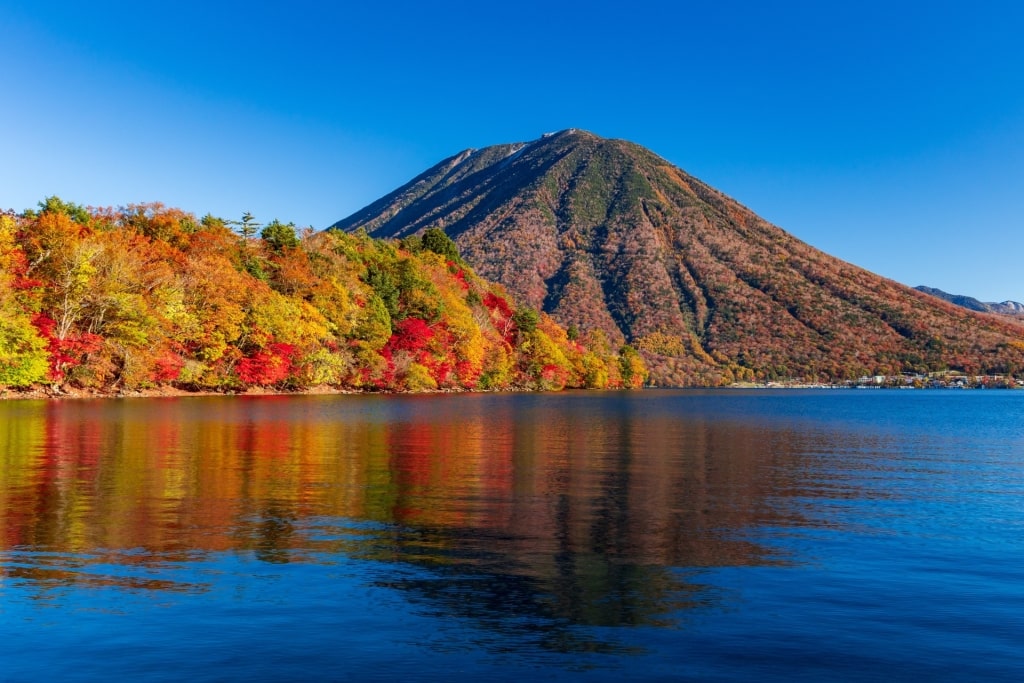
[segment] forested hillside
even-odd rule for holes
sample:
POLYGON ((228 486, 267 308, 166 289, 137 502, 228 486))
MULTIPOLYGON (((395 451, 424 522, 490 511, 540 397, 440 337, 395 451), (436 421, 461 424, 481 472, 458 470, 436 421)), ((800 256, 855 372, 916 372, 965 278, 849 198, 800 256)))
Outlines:
POLYGON ((284 391, 326 387, 344 390, 394 391, 595 388, 641 386, 647 374, 637 352, 614 345, 600 330, 584 335, 558 327, 548 316, 513 301, 502 288, 477 277, 441 230, 398 241, 381 241, 362 234, 296 232, 294 225, 274 221, 261 227, 249 214, 235 224, 207 215, 201 219, 177 209, 149 203, 113 209, 89 209, 50 197, 34 212, 0 214, 0 388, 46 387, 53 393, 77 389, 116 393, 158 389, 244 391, 255 386, 284 391))
POLYGON ((521 301, 550 313, 561 324, 602 331, 618 342, 628 342, 643 352, 657 384, 716 385, 742 380, 844 381, 866 375, 955 370, 971 374, 1020 373, 1024 368, 1024 337, 1012 321, 959 308, 821 252, 761 218, 737 202, 635 143, 601 138, 580 130, 567 130, 532 141, 470 150, 446 159, 387 196, 334 225, 339 230, 365 230, 376 236, 403 237, 442 228, 481 275, 502 283, 521 301))

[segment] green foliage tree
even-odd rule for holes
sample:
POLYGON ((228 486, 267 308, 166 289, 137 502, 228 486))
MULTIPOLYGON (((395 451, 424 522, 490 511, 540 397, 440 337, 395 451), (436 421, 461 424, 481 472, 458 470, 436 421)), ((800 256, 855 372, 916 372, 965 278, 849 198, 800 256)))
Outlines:
POLYGON ((537 328, 539 321, 539 314, 535 309, 526 306, 518 308, 513 315, 513 321, 520 332, 526 334, 532 333, 537 328))
POLYGON ((392 320, 386 304, 378 294, 372 293, 363 310, 363 314, 355 329, 355 338, 361 341, 365 341, 374 350, 378 350, 386 344, 392 333, 392 320))
POLYGON ((203 228, 210 229, 219 229, 227 227, 228 223, 222 218, 216 217, 209 213, 206 213, 200 220, 200 224, 203 228))
POLYGON ((257 222, 253 215, 249 212, 245 212, 239 222, 233 223, 239 227, 239 233, 242 237, 242 238, 247 240, 254 237, 261 224, 257 222))
POLYGON ((407 317, 416 317, 432 322, 439 320, 443 311, 443 305, 437 289, 419 264, 410 260, 402 260, 397 265, 398 276, 397 281, 400 298, 400 311, 396 319, 401 319, 407 317))
MULTIPOLYGON (((53 213, 65 215, 77 223, 84 224, 88 222, 90 218, 90 214, 86 208, 72 202, 66 202, 55 196, 50 196, 38 203, 39 213, 53 213)), ((30 217, 34 217, 39 214, 27 210, 26 215, 30 217)))
POLYGON ((422 248, 440 255, 453 262, 461 263, 461 258, 457 246, 447 235, 444 231, 438 228, 429 228, 422 234, 422 248))
POLYGON ((366 283, 370 286, 385 308, 388 315, 389 320, 397 317, 399 313, 399 301, 400 291, 394 274, 384 263, 374 262, 367 265, 366 283))
POLYGON ((294 223, 283 224, 276 218, 264 227, 261 233, 261 237, 268 245, 272 250, 279 253, 286 249, 293 249, 299 246, 299 240, 297 236, 294 223))
POLYGON ((31 324, 28 316, 0 301, 0 387, 26 387, 44 380, 49 366, 46 344, 31 324))
POLYGON ((423 244, 422 235, 414 234, 401 239, 400 244, 404 249, 412 253, 420 253, 423 249, 423 244))

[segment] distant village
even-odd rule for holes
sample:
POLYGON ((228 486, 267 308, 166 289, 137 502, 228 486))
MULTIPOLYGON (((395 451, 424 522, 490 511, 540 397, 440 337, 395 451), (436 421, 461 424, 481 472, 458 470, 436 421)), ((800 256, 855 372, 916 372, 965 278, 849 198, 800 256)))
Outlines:
POLYGON ((790 381, 781 381, 767 382, 758 386, 768 387, 807 388, 908 389, 1005 389, 1024 388, 1024 379, 1019 379, 1012 376, 996 374, 990 375, 970 375, 948 371, 924 374, 914 373, 903 373, 899 375, 886 375, 864 376, 857 379, 833 384, 790 381))
POLYGON ((847 383, 855 387, 926 388, 964 389, 969 388, 1024 388, 1024 379, 1017 379, 1012 376, 996 374, 992 375, 968 375, 961 373, 947 372, 922 374, 906 373, 894 376, 879 376, 862 377, 855 381, 847 383))

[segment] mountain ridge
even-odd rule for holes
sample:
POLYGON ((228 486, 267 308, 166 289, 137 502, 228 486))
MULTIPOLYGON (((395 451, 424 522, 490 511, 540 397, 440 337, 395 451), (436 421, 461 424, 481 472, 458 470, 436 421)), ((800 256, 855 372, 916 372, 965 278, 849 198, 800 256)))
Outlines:
POLYGON ((1009 315, 1024 315, 1024 304, 1010 300, 999 302, 983 302, 973 297, 956 294, 952 294, 936 288, 921 285, 913 288, 970 310, 1009 315))
POLYGON ((391 193, 331 227, 349 231, 363 229, 377 237, 407 238, 428 228, 444 229, 479 273, 502 284, 520 300, 549 313, 563 325, 604 332, 617 343, 630 342, 645 352, 656 382, 679 385, 716 385, 742 379, 833 378, 953 368, 1010 372, 1024 366, 1024 343, 1012 325, 974 314, 821 252, 767 221, 733 199, 639 145, 569 128, 533 141, 466 150, 439 163, 391 193))

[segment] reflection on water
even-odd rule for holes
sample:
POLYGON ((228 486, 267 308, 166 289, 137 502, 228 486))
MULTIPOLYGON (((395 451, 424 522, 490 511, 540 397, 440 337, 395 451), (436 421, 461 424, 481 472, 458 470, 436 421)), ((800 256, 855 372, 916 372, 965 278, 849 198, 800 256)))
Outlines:
MULTIPOLYGON (((806 544, 807 530, 856 534, 887 533, 883 517, 863 512, 903 495, 890 483, 932 476, 933 460, 914 455, 936 448, 959 449, 955 434, 939 441, 931 428, 887 427, 885 412, 848 413, 840 425, 816 401, 779 419, 774 407, 744 408, 739 398, 648 392, 643 394, 493 395, 437 397, 261 397, 6 403, 0 413, 0 597, 61 608, 85 595, 103 595, 103 609, 117 610, 125 594, 156 595, 166 605, 193 595, 212 604, 254 577, 311 622, 377 608, 364 591, 386 591, 431 628, 454 621, 474 629, 474 646, 506 653, 512 646, 554 652, 640 654, 647 646, 608 631, 621 628, 681 629, 692 616, 732 609, 729 586, 709 579, 708 571, 726 568, 792 568, 818 561, 806 544), (309 586, 336 581, 327 597, 309 586), (788 530, 802 542, 784 543, 788 530)), ((439 647, 427 631, 402 637, 439 647)))
POLYGON ((782 491, 794 497, 813 494, 787 478, 799 472, 809 444, 790 433, 735 422, 717 423, 665 414, 636 419, 637 406, 613 395, 600 402, 585 399, 553 411, 544 397, 364 398, 266 398, 24 403, 6 406, 0 506, 7 575, 37 582, 40 590, 66 583, 119 583, 132 588, 183 589, 172 581, 143 579, 142 574, 99 576, 96 567, 157 568, 212 552, 248 552, 264 562, 322 561, 337 552, 362 559, 412 563, 448 575, 454 571, 465 584, 395 583, 460 614, 501 614, 510 606, 577 623, 615 625, 647 622, 688 602, 712 599, 669 568, 756 564, 786 560, 743 538, 750 525, 794 523, 795 512, 768 500, 782 491))

